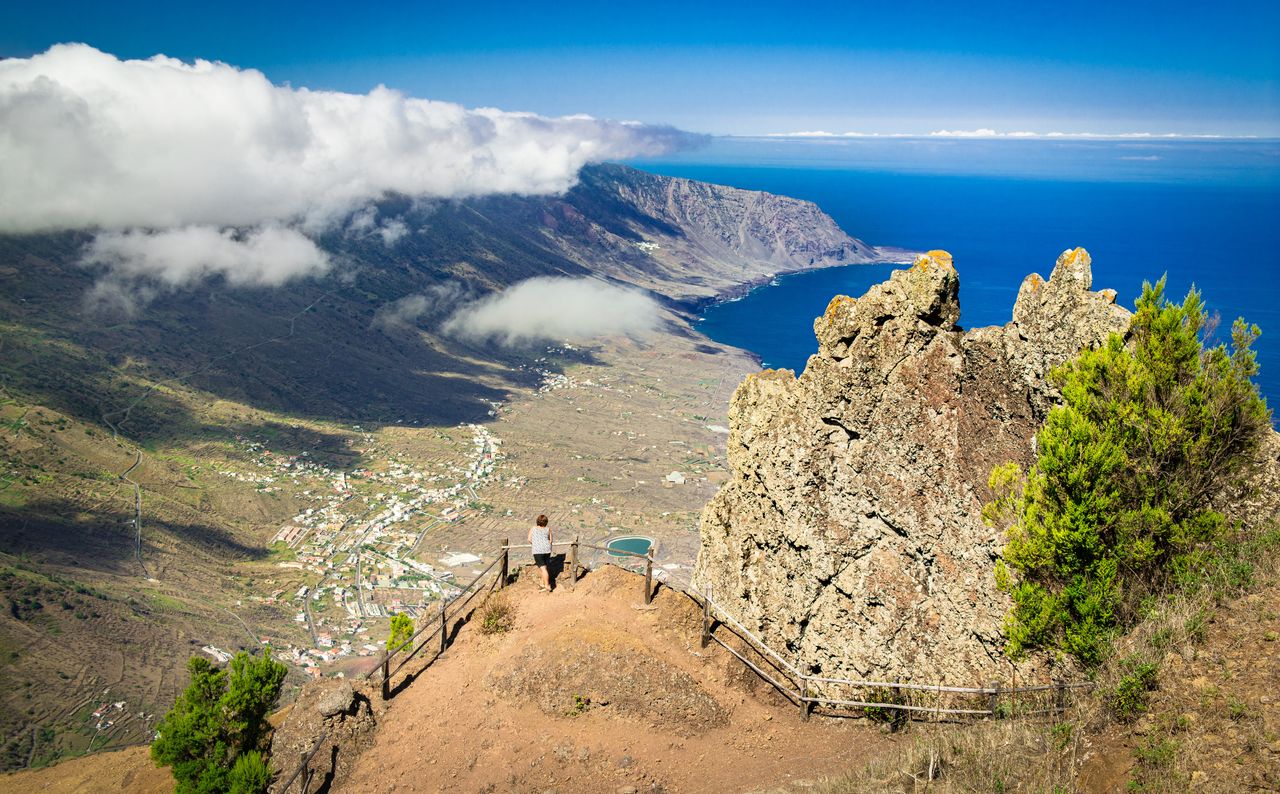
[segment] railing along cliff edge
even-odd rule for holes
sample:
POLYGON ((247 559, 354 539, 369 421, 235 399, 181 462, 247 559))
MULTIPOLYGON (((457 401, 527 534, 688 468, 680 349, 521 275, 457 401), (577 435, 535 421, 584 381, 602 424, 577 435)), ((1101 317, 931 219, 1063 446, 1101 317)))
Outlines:
POLYGON ((798 706, 806 721, 817 706, 891 710, 938 715, 1002 717, 999 701, 1002 696, 1013 699, 1027 694, 1055 692, 1053 705, 1047 708, 1021 711, 1019 715, 1028 716, 1065 711, 1068 691, 1094 687, 1092 682, 1055 681, 1050 684, 1022 686, 1003 687, 999 681, 983 686, 959 686, 905 682, 850 679, 809 674, 790 662, 744 626, 706 592, 691 582, 686 593, 703 607, 701 644, 704 649, 713 641, 727 651, 798 706), (866 690, 896 693, 898 702, 832 697, 823 692, 834 685, 866 690), (734 634, 775 669, 771 672, 749 658, 714 634, 716 623, 729 627, 734 634), (970 696, 987 700, 985 708, 963 708, 943 707, 941 702, 943 693, 970 696), (938 697, 935 705, 918 705, 904 702, 903 691, 931 693, 938 697))
MULTIPOLYGON (((691 581, 683 592, 702 608, 701 646, 706 649, 713 641, 799 707, 802 719, 807 720, 817 707, 891 710, 913 714, 964 716, 1001 717, 1000 699, 1038 693, 1055 692, 1052 707, 1012 712, 1027 716, 1065 711, 1068 691, 1094 686, 1089 682, 1055 681, 1051 684, 1024 686, 1003 687, 999 681, 983 686, 957 686, 896 681, 860 680, 810 674, 782 656, 719 604, 704 590, 691 581), (867 691, 895 693, 894 701, 834 697, 828 694, 833 687, 845 687, 867 691), (985 700, 985 707, 943 707, 943 693, 985 700), (714 633, 718 624, 725 627, 761 660, 755 661, 714 633), (937 700, 932 706, 909 703, 903 692, 933 694, 937 700)), ((383 701, 392 697, 391 681, 396 674, 430 644, 435 653, 423 662, 428 665, 442 655, 449 646, 449 629, 478 593, 505 588, 510 577, 510 550, 531 545, 505 542, 499 547, 499 555, 454 596, 441 598, 437 619, 428 619, 410 638, 384 653, 366 679, 380 678, 383 701), (479 586, 493 573, 489 588, 479 586)), ((652 548, 644 554, 582 542, 576 536, 572 542, 553 543, 553 549, 568 547, 567 562, 568 586, 574 590, 580 570, 586 570, 580 559, 580 549, 596 550, 621 557, 642 559, 645 563, 643 599, 646 605, 653 601, 654 556, 652 548)), ((310 762, 328 737, 323 734, 276 794, 284 793, 297 780, 302 779, 301 794, 306 794, 311 778, 310 762)))

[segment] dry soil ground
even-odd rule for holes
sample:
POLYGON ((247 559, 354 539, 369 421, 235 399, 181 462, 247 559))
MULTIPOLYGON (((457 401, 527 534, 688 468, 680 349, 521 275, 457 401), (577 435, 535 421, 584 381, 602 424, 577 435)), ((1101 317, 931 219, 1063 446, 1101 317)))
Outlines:
POLYGON ((864 761, 889 744, 889 738, 862 722, 815 719, 804 724, 795 708, 750 677, 727 654, 699 648, 699 611, 685 595, 663 589, 649 609, 642 604, 641 578, 609 566, 588 575, 571 591, 565 584, 549 594, 536 591, 528 574, 511 590, 516 619, 510 632, 485 636, 473 619, 447 654, 393 700, 380 725, 375 748, 360 757, 351 776, 337 787, 342 791, 521 791, 592 792, 611 791, 730 792, 765 790, 841 771, 864 761))

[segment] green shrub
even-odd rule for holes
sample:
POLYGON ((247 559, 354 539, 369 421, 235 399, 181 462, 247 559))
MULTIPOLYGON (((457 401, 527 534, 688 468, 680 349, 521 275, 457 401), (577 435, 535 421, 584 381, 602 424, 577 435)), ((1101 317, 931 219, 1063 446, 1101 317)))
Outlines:
POLYGON ((243 652, 236 654, 227 670, 219 669, 204 657, 191 657, 188 666, 192 681, 157 727, 157 737, 151 746, 151 757, 157 765, 170 767, 176 780, 178 794, 235 791, 247 794, 265 791, 265 782, 271 775, 261 776, 259 766, 265 769, 265 763, 258 753, 263 749, 267 730, 266 716, 278 697, 288 668, 270 658, 269 651, 261 656, 252 657, 243 652), (250 754, 257 755, 257 759, 241 760, 250 754), (257 782, 264 782, 259 788, 251 788, 257 782))
POLYGON ((411 617, 402 613, 392 615, 389 628, 389 637, 386 643, 387 650, 392 651, 409 641, 414 636, 414 622, 411 617))
POLYGON ((230 794, 258 794, 266 791, 271 781, 272 774, 268 763, 259 751, 250 751, 238 756, 231 770, 228 781, 230 794))
POLYGON ((1172 766, 1177 754, 1178 746, 1173 739, 1158 739, 1152 736, 1143 744, 1135 749, 1135 758, 1142 766, 1155 769, 1164 769, 1172 766))
MULTIPOLYGON (((893 708, 886 706, 868 706, 863 708, 863 714, 869 720, 889 725, 894 731, 907 724, 908 713, 905 709, 893 708)), ((877 688, 868 691, 866 695, 867 701, 871 702, 896 705, 907 705, 907 699, 902 690, 891 688, 877 688)))
POLYGON ((1075 725, 1070 721, 1065 721, 1054 725, 1051 731, 1054 748, 1060 751, 1069 746, 1073 738, 1075 725))
POLYGON ((1113 689, 1106 693, 1105 698, 1108 707, 1119 722, 1131 722, 1147 710, 1148 692, 1157 689, 1158 664, 1143 661, 1137 657, 1131 657, 1120 664, 1124 672, 1113 689))
MULTIPOLYGON (((1144 597, 1162 586, 1171 574, 1198 569, 1198 562, 1222 534, 1224 519, 1210 504, 1227 489, 1243 484, 1252 472, 1255 451, 1270 426, 1270 413, 1251 380, 1258 368, 1251 346, 1260 331, 1238 319, 1232 329, 1232 352, 1223 345, 1206 349, 1201 339, 1208 319, 1198 293, 1193 289, 1180 306, 1163 298, 1164 279, 1154 286, 1145 283, 1126 341, 1114 333, 1100 349, 1083 351, 1076 360, 1054 370, 1050 378, 1062 391, 1062 404, 1052 410, 1037 437, 1037 460, 1025 477, 1014 463, 995 468, 989 482, 997 498, 983 509, 984 520, 1007 527, 1008 542, 996 572, 996 585, 1012 595, 1013 607, 1005 622, 1008 654, 1017 659, 1029 648, 1053 648, 1070 654, 1088 665, 1101 661, 1116 630, 1132 622, 1144 597)), ((1243 567, 1225 572, 1234 585, 1248 579, 1249 572, 1243 567)))

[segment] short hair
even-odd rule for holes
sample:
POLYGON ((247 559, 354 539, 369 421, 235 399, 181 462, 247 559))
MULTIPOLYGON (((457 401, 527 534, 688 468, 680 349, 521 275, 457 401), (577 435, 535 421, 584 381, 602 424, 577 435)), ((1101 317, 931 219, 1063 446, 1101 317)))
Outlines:
POLYGON ((542 527, 547 526, 548 522, 548 517, 545 515, 539 515, 536 520, 537 526, 542 527))

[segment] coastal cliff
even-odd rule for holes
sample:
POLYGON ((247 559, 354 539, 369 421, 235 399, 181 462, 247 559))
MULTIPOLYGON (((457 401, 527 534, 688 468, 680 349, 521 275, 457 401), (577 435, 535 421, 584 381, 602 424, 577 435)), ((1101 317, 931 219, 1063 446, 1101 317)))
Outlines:
POLYGON ((1031 463, 1034 435, 1052 404, 1053 391, 1044 379, 1049 369, 1128 326, 1130 314, 1114 303, 1114 291, 1092 291, 1091 259, 1079 248, 1063 253, 1047 281, 1034 273, 1023 282, 1010 324, 965 331, 957 326, 959 276, 948 253, 933 250, 859 298, 837 296, 814 325, 819 347, 798 379, 790 370, 767 370, 746 379, 732 398, 728 454, 733 476, 703 511, 695 582, 768 643, 818 673, 973 685, 1008 672, 999 625, 1009 605, 992 584, 992 568, 1004 539, 980 519, 990 470, 1003 462, 1031 463))
MULTIPOLYGON (((772 272, 881 261, 878 250, 847 234, 814 203, 785 196, 653 174, 621 166, 600 166, 583 170, 583 189, 616 197, 619 203, 647 222, 635 228, 666 238, 666 245, 651 251, 658 259, 676 262, 699 261, 699 276, 722 275, 741 282, 744 267, 772 272)), ((628 213, 614 213, 614 217, 627 217, 628 213)))

